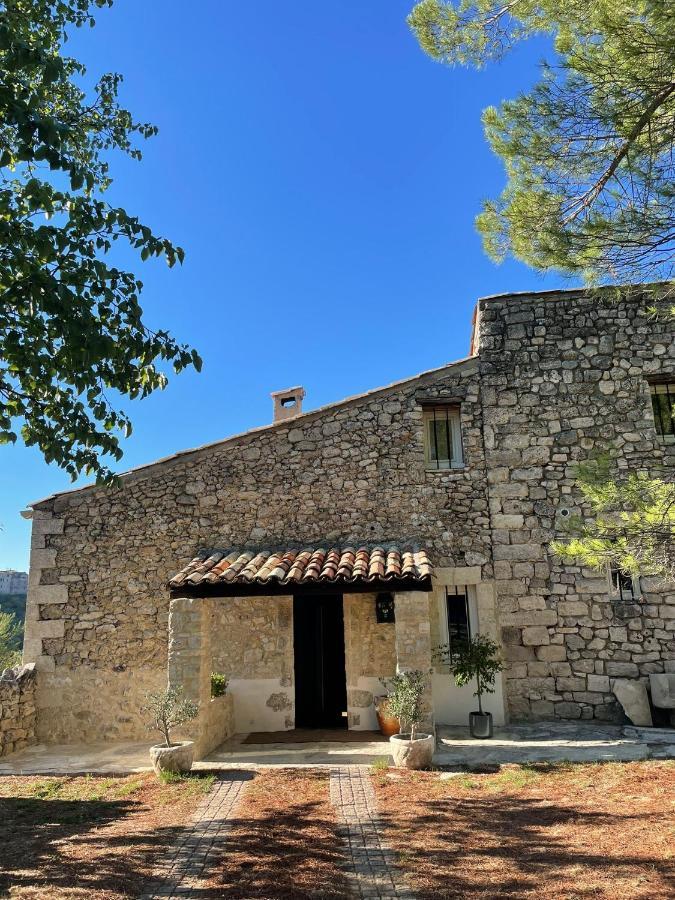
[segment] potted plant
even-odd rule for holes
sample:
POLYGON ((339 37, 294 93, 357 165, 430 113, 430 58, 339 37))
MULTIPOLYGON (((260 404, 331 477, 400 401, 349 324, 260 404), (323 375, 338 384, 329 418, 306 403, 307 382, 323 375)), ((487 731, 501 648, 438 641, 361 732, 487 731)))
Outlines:
POLYGON ((428 768, 431 764, 433 754, 435 747, 435 736, 431 734, 417 732, 417 727, 424 717, 422 705, 422 697, 427 687, 428 674, 418 669, 399 673, 391 679, 387 703, 389 713, 397 718, 403 727, 410 728, 409 732, 400 732, 389 737, 395 766, 413 769, 428 768))
POLYGON ((493 734, 492 714, 483 710, 482 699, 483 693, 494 693, 495 676, 504 669, 504 665, 499 657, 497 644, 485 635, 478 634, 458 644, 451 654, 447 645, 439 649, 439 655, 452 671, 456 685, 460 687, 467 685, 475 679, 477 689, 474 693, 478 700, 478 710, 470 712, 469 720, 471 735, 476 738, 490 738, 493 734))
POLYGON ((150 755, 154 770, 158 775, 162 772, 185 773, 190 771, 193 761, 194 741, 171 742, 170 729, 178 727, 195 718, 198 712, 197 705, 184 697, 181 688, 170 688, 161 692, 147 694, 145 712, 149 713, 150 719, 148 726, 149 730, 158 731, 164 736, 164 743, 150 748, 150 755))

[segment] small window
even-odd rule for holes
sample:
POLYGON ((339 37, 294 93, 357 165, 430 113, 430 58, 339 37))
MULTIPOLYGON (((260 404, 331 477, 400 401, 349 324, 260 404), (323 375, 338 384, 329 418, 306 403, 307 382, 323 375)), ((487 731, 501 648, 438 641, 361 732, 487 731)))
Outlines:
POLYGON ((461 467, 463 463, 460 424, 460 414, 459 407, 455 405, 424 407, 425 463, 428 470, 442 470, 461 467))
POLYGON ((468 594, 466 588, 456 586, 451 588, 446 588, 445 595, 445 612, 447 627, 448 658, 451 662, 455 657, 459 646, 466 643, 471 636, 470 614, 468 594))
POLYGON ((635 602, 641 595, 639 577, 633 575, 612 564, 608 567, 609 592, 612 598, 621 602, 635 602))
POLYGON ((650 383, 652 405, 657 433, 667 442, 675 442, 675 382, 665 383, 650 383))

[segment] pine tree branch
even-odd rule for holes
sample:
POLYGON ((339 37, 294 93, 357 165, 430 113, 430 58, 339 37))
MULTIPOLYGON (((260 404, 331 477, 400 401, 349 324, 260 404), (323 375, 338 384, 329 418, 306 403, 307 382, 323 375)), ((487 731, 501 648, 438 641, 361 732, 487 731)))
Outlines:
POLYGON ((571 210, 563 220, 563 225, 566 226, 573 222, 587 209, 593 204, 608 182, 613 176, 633 145, 649 122, 654 114, 668 99, 675 91, 675 82, 672 82, 654 97, 640 117, 625 141, 617 152, 602 176, 598 179, 594 186, 575 202, 571 210))

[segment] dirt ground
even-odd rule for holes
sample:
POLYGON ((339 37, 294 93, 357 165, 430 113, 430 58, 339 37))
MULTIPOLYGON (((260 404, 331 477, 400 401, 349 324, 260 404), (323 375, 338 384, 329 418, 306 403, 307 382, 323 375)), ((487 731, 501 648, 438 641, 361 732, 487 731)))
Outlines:
POLYGON ((157 855, 170 845, 212 783, 212 777, 188 779, 164 785, 150 774, 115 778, 94 776, 42 778, 17 776, 0 778, 0 895, 14 898, 98 900, 139 897, 152 871, 157 855))
MULTIPOLYGON (((675 761, 623 763, 507 766, 494 773, 459 773, 442 779, 439 772, 411 773, 379 766, 371 771, 386 839, 417 897, 494 900, 538 897, 547 900, 664 900, 675 895, 675 761)), ((0 896, 36 900, 119 900, 141 896, 159 854, 169 847, 213 781, 212 775, 165 784, 146 774, 123 777, 0 778, 0 896)), ((205 898, 335 898, 348 896, 335 813, 329 801, 329 774, 324 770, 290 769, 257 771, 247 787, 220 855, 209 861, 209 882, 199 893, 205 898)))
POLYGON ((261 770, 249 785, 236 814, 234 825, 227 838, 229 851, 212 872, 209 897, 246 898, 328 898, 349 896, 341 868, 342 856, 340 841, 336 831, 335 813, 329 801, 329 775, 324 770, 261 770))
POLYGON ((439 780, 439 773, 401 773, 395 770, 374 771, 372 777, 385 826, 385 835, 410 883, 420 897, 495 900, 499 898, 523 898, 617 900, 657 900, 675 896, 675 762, 646 762, 576 765, 504 767, 497 774, 467 774, 439 780))

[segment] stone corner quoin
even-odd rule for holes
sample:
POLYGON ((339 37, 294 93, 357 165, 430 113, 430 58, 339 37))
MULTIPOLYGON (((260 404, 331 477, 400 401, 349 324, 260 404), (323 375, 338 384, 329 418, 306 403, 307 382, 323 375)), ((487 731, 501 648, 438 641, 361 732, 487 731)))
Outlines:
MULTIPOLYGON (((675 672, 675 591, 643 581, 642 596, 633 604, 618 604, 610 594, 607 577, 555 560, 548 548, 552 539, 563 537, 566 512, 585 513, 574 480, 574 465, 597 449, 613 449, 620 465, 662 474, 675 464, 675 447, 657 434, 651 404, 649 379, 675 377, 675 344, 670 322, 648 316, 655 299, 638 291, 623 301, 603 292, 564 291, 498 297, 480 301, 474 343, 477 358, 430 372, 363 396, 150 465, 123 478, 121 489, 90 488, 52 497, 35 505, 24 661, 36 663, 36 735, 43 740, 133 739, 146 735, 140 712, 145 692, 166 683, 170 600, 167 581, 203 547, 339 546, 393 542, 425 547, 436 570, 474 573, 480 614, 501 643, 508 666, 503 679, 504 704, 509 718, 620 720, 622 714, 610 687, 614 678, 648 680, 649 673, 675 672), (460 407, 463 466, 430 472, 425 465, 424 406, 446 402, 460 407)), ((210 606, 209 670, 225 672, 232 681, 236 727, 241 729, 252 706, 271 700, 266 713, 281 728, 292 727, 293 648, 292 597, 228 597, 210 606)), ((345 605, 347 686, 360 703, 371 702, 377 677, 388 673, 407 638, 402 629, 366 623, 354 600, 345 605)), ((419 620, 406 624, 425 648, 436 639, 434 591, 405 611, 419 620)))

